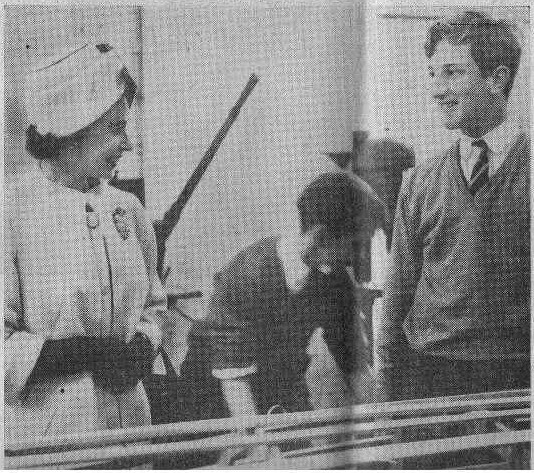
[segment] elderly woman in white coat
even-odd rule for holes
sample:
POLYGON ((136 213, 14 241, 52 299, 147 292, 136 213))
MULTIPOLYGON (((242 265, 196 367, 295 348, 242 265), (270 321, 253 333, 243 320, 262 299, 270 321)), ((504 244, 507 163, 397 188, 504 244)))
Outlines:
POLYGON ((107 182, 123 152, 132 148, 125 131, 128 110, 135 93, 135 84, 113 48, 106 44, 87 44, 63 55, 32 71, 28 80, 26 104, 30 125, 27 131, 27 149, 36 159, 37 166, 6 190, 5 243, 5 442, 63 434, 150 424, 149 404, 141 380, 150 372, 161 341, 157 312, 165 310, 165 296, 156 272, 156 246, 152 228, 139 201, 133 196, 109 186, 107 182))

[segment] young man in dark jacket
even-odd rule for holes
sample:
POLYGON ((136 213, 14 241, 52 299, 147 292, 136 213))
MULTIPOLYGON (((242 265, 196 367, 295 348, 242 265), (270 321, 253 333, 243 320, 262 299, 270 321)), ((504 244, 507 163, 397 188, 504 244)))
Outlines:
POLYGON ((354 286, 346 269, 353 263, 354 245, 369 238, 378 221, 384 218, 384 205, 363 180, 341 173, 324 173, 305 188, 297 202, 299 221, 298 230, 262 239, 243 250, 215 277, 214 290, 209 307, 206 332, 210 345, 212 374, 221 381, 222 389, 232 415, 266 414, 274 405, 291 412, 311 409, 305 375, 309 360, 307 349, 311 336, 318 327, 322 329, 324 339, 339 368, 347 377, 367 367, 360 331, 355 321, 354 286))

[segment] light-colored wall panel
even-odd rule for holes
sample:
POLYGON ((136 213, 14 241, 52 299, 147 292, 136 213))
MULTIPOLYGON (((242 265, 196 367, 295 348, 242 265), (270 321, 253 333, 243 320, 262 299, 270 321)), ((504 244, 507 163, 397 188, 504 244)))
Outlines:
MULTIPOLYGON (((305 180, 322 168, 332 168, 330 160, 320 152, 352 149, 351 132, 357 119, 355 106, 361 98, 354 78, 363 76, 363 68, 359 58, 363 56, 363 22, 361 9, 352 2, 325 3, 321 5, 282 7, 247 6, 173 7, 145 8, 143 22, 145 105, 144 173, 147 184, 147 203, 152 215, 159 218, 180 191, 234 103, 252 71, 261 78, 186 209, 168 244, 167 262, 174 269, 169 279, 170 285, 181 290, 201 289, 209 293, 213 275, 237 250, 260 237, 276 231, 283 225, 288 203, 305 180)), ((202 308, 196 308, 192 315, 202 316, 202 308)))

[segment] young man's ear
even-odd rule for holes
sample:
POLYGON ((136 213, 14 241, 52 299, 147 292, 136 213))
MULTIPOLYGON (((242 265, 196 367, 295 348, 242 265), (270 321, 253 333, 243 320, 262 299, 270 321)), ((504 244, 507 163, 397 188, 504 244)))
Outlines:
POLYGON ((498 93, 504 94, 507 85, 511 79, 511 73, 509 68, 505 66, 499 66, 494 69, 492 73, 488 76, 489 84, 491 92, 495 94, 498 93))

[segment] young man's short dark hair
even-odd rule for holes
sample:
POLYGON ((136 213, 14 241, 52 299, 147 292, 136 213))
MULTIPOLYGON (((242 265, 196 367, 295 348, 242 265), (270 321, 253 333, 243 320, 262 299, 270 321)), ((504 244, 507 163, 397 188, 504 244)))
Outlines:
POLYGON ((480 69, 482 75, 486 76, 500 66, 506 66, 510 71, 510 80, 504 90, 505 96, 508 97, 519 66, 521 51, 520 45, 509 24, 504 20, 494 20, 480 12, 468 11, 448 21, 438 21, 429 29, 425 46, 425 53, 428 58, 432 57, 436 49, 438 43, 444 39, 454 44, 469 44, 472 57, 480 69))
POLYGON ((350 176, 343 172, 335 173, 331 172, 321 175, 308 185, 300 195, 297 202, 302 233, 317 225, 323 225, 328 232, 335 236, 347 235, 356 232, 364 226, 373 229, 385 219, 385 205, 369 186, 362 180, 356 176, 350 176))

